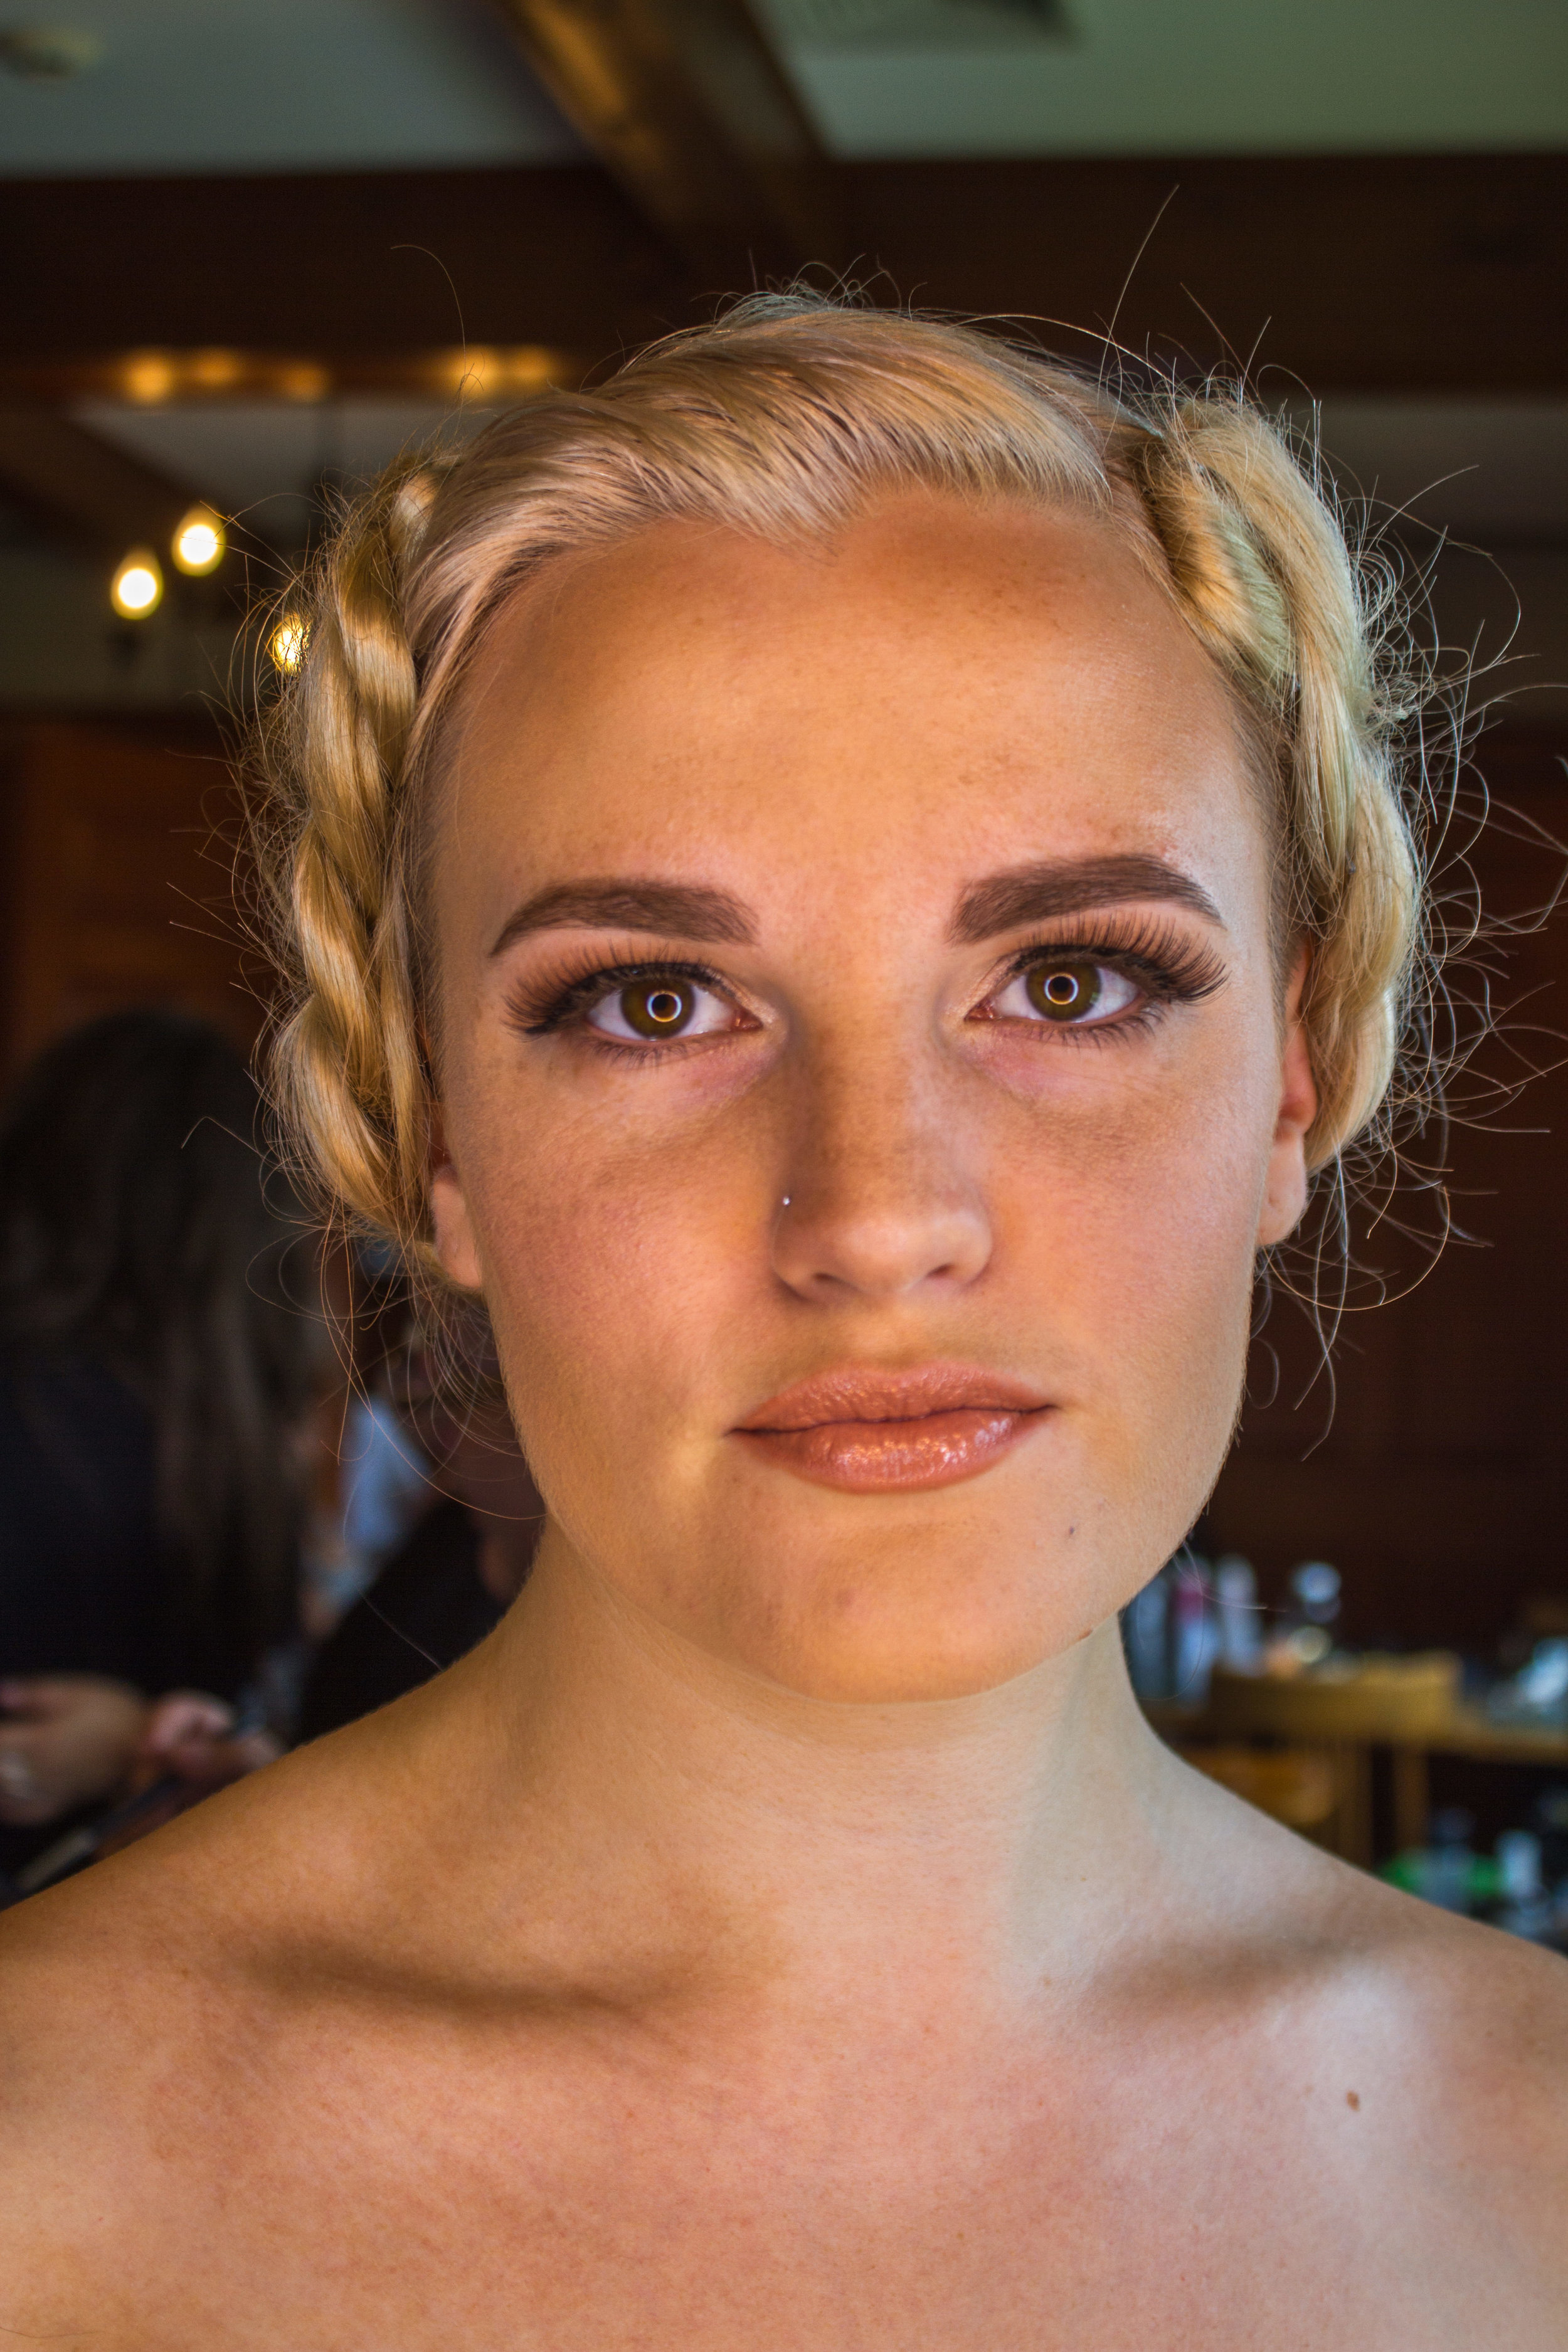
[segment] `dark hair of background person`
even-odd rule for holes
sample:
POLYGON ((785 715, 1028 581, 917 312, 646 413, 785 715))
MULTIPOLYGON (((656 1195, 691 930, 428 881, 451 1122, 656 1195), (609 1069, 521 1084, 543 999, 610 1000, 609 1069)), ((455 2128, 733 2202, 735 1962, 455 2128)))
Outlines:
POLYGON ((155 1465, 153 1517, 174 1650, 209 1687, 237 1689, 269 1643, 291 1629, 307 1475, 300 1430, 310 1402, 320 1325, 289 1292, 289 1261, 308 1265, 288 1197, 266 1181, 258 1091, 239 1054, 208 1024, 170 1011, 137 1010, 99 1019, 44 1051, 0 1108, 0 1346, 14 1364, 103 1367, 128 1389, 150 1420, 155 1465))

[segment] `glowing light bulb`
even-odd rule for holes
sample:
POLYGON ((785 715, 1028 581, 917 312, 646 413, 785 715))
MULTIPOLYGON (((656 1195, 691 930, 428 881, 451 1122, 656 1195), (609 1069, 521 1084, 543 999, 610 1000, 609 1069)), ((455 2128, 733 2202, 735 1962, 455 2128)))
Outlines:
POLYGON ((110 600, 116 613, 125 619, 141 619, 149 615, 163 599, 163 581, 156 556, 148 549, 134 549, 127 554, 117 570, 110 584, 110 600))
POLYGON ((174 388, 175 377, 174 369, 167 357, 154 351, 132 355, 124 364, 122 380, 127 397, 137 404, 158 404, 167 400, 174 388))
POLYGON ((210 393, 229 390, 239 379, 243 371, 239 354, 231 349, 210 348, 195 352, 187 362, 186 371, 189 382, 199 390, 210 393))
POLYGON ((268 641, 268 651, 275 667, 286 676, 298 672, 309 642, 309 625, 304 616, 296 613, 287 613, 279 619, 268 641))
POLYGON ((182 572, 194 577, 210 573, 220 563, 226 550, 226 535, 221 519, 204 504, 191 509, 178 524, 172 544, 173 560, 182 572))

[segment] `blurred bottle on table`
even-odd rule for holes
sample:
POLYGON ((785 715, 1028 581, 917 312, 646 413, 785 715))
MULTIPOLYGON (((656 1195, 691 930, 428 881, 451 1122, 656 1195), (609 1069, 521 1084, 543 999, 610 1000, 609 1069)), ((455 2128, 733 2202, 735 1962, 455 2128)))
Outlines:
POLYGON ((1227 1554, 1219 1559, 1215 1568, 1214 1581, 1218 1620, 1218 1661, 1232 1672, 1255 1673, 1261 1667, 1263 1650, 1262 1612, 1258 1603, 1256 1576, 1250 1562, 1237 1554, 1227 1554))

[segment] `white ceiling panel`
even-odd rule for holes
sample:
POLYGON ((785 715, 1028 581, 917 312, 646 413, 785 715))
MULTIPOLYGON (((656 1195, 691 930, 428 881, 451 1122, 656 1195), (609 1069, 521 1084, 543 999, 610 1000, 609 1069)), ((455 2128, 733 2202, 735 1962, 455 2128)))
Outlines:
POLYGON ((77 421, 176 480, 264 541, 289 547, 304 538, 313 486, 325 478, 351 484, 366 481, 406 449, 439 439, 447 444, 468 437, 489 422, 495 411, 475 405, 454 408, 426 403, 351 399, 313 404, 239 402, 142 406, 101 401, 78 403, 72 413, 77 421))
POLYGON ((827 143, 844 158, 1349 152, 1557 148, 1568 143, 1568 6, 1561 0, 760 0, 827 143))
MULTIPOLYGON (((1568 4, 1558 0, 758 0, 828 145, 845 158, 1524 149, 1568 145, 1568 4)), ((27 80, 0 72, 0 175, 421 168, 558 162, 584 152, 514 50, 491 0, 56 0, 43 22, 76 37, 93 62, 63 80, 27 80)), ((0 28, 41 20, 0 7, 0 28)))
MULTIPOLYGON (((421 168, 551 163, 580 157, 582 148, 521 62, 495 11, 479 0, 56 0, 47 21, 79 37, 92 61, 68 78, 27 79, 0 71, 0 174, 72 175, 421 168)), ((0 26, 40 21, 3 9, 0 26)))

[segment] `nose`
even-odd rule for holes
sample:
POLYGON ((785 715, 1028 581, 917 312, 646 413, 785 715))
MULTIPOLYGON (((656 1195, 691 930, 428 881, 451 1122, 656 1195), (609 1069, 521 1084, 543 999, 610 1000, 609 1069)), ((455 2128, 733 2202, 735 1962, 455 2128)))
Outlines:
POLYGON ((905 1297, 927 1286, 961 1288, 981 1275, 992 1255, 993 1234, 982 1192, 963 1160, 964 1121, 941 1089, 918 1072, 881 1064, 870 1068, 858 1059, 813 1070, 795 1106, 795 1134, 773 1229, 773 1265, 780 1280, 800 1297, 818 1304, 905 1297))

